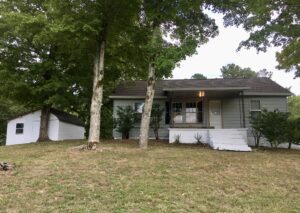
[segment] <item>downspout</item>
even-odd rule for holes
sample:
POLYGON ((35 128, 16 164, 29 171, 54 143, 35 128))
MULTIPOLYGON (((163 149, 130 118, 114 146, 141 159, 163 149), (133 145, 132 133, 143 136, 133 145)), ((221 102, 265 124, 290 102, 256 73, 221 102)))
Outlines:
POLYGON ((242 115, 243 119, 243 128, 245 128, 246 127, 245 122, 245 111, 244 96, 244 91, 240 92, 242 93, 242 113, 243 117, 242 115))
POLYGON ((242 128, 243 127, 242 120, 242 115, 241 102, 241 98, 242 94, 241 90, 238 94, 239 109, 240 123, 240 127, 242 128))

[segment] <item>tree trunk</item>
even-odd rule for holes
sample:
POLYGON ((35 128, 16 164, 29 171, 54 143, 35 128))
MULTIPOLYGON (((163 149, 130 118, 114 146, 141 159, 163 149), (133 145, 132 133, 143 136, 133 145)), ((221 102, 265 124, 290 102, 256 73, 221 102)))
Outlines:
POLYGON ((50 113, 50 107, 44 106, 46 107, 43 107, 41 111, 40 128, 38 142, 50 141, 49 140, 48 132, 48 128, 50 113))
POLYGON ((105 44, 106 44, 104 39, 102 39, 102 40, 98 45, 97 52, 94 61, 94 74, 93 87, 93 91, 90 110, 90 123, 89 134, 88 143, 93 145, 93 144, 101 142, 100 141, 100 133, 101 115, 101 111, 103 95, 103 86, 104 68, 104 64, 105 44))
POLYGON ((149 132, 149 127, 150 123, 151 113, 153 102, 155 91, 154 86, 155 88, 155 70, 153 60, 149 65, 149 67, 147 85, 147 89, 144 107, 144 110, 142 116, 140 132, 139 143, 140 148, 145 149, 147 149, 148 144, 149 132))
POLYGON ((159 136, 158 129, 154 129, 154 132, 156 140, 159 140, 159 136))
POLYGON ((291 144, 293 143, 289 142, 288 149, 291 149, 291 144))

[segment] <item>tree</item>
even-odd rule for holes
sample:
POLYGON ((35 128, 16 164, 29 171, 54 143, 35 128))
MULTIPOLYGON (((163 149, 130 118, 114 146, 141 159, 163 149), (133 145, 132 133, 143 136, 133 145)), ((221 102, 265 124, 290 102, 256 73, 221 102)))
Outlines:
POLYGON ((290 96, 288 99, 288 109, 290 113, 290 118, 295 119, 300 118, 300 96, 290 96))
POLYGON ((1 60, 0 69, 0 83, 4 84, 0 89, 4 94, 32 108, 43 108, 40 140, 47 140, 47 121, 49 117, 49 110, 52 106, 85 114, 81 116, 90 121, 89 142, 99 142, 101 117, 101 106, 106 102, 103 98, 103 92, 108 93, 115 83, 115 79, 123 80, 130 77, 137 78, 140 74, 143 59, 137 60, 140 55, 133 44, 138 44, 136 40, 137 35, 133 29, 139 4, 135 1, 108 0, 84 1, 86 0, 64 1, 53 0, 45 1, 33 1, 29 3, 25 1, 0 1, 1 14, 0 19, 0 56, 1 60), (87 119, 86 112, 88 103, 90 103, 91 116, 87 119), (108 77, 104 77, 104 68, 111 73, 108 77), (104 84, 109 88, 105 91, 104 84), (104 65, 104 51, 106 61, 104 65), (94 81, 92 88, 91 81, 94 81))
POLYGON ((161 105, 157 104, 154 104, 152 108, 151 117, 150 125, 154 132, 156 140, 159 140, 159 134, 160 122, 162 121, 162 117, 164 112, 164 109, 159 106, 161 105))
POLYGON ((242 68, 238 65, 231 63, 233 64, 227 64, 227 65, 222 67, 221 69, 222 77, 225 78, 246 78, 255 77, 257 73, 249 68, 242 68))
POLYGON ((259 71, 258 71, 256 75, 258 77, 263 77, 271 79, 273 74, 273 72, 267 70, 267 69, 263 69, 259 71))
POLYGON ((48 124, 50 107, 55 106, 59 108, 69 105, 70 101, 76 99, 77 94, 81 92, 81 83, 82 79, 88 79, 83 76, 88 73, 88 68, 87 64, 89 53, 80 46, 86 42, 80 42, 74 38, 71 32, 76 29, 74 23, 65 27, 65 23, 74 21, 66 18, 65 13, 70 12, 68 1, 33 1, 29 3, 25 1, 0 1, 0 8, 1 12, 0 21, 0 56, 1 60, 0 67, 0 90, 3 95, 31 109, 42 108, 39 141, 44 141, 48 140, 48 124))
POLYGON ((150 121, 152 106, 155 90, 154 90, 156 79, 170 76, 172 70, 178 62, 186 57, 195 53, 197 46, 208 41, 208 38, 217 35, 217 27, 214 21, 205 14, 203 12, 204 3, 201 1, 184 1, 186 0, 173 1, 169 0, 165 1, 160 1, 144 0, 140 8, 139 24, 140 28, 144 33, 145 43, 143 46, 145 50, 146 59, 148 60, 148 69, 147 88, 144 111, 142 115, 139 144, 141 148, 147 148, 150 121))
POLYGON ((291 145, 294 144, 300 145, 300 118, 296 118, 298 119, 289 119, 287 120, 286 133, 285 131, 286 141, 287 141, 289 145, 288 148, 291 149, 291 145))
POLYGON ((274 46, 277 47, 282 47, 282 50, 276 54, 278 64, 277 68, 286 70, 287 71, 295 71, 295 78, 300 76, 300 42, 299 38, 300 32, 300 26, 299 1, 295 0, 244 0, 240 1, 236 1, 233 5, 220 4, 216 10, 220 12, 225 12, 225 16, 224 18, 226 26, 233 25, 242 25, 246 31, 250 32, 250 36, 246 41, 242 41, 238 49, 254 47, 259 51, 266 51, 268 47, 274 46))
POLYGON ((191 79, 195 79, 202 80, 207 79, 207 77, 200 73, 195 73, 192 77, 191 75, 191 79))
POLYGON ((125 106, 127 107, 118 107, 117 112, 117 117, 115 120, 116 128, 118 132, 122 133, 122 138, 125 139, 129 139, 129 135, 130 131, 134 126, 135 120, 134 122, 135 113, 134 109, 130 106, 125 106))

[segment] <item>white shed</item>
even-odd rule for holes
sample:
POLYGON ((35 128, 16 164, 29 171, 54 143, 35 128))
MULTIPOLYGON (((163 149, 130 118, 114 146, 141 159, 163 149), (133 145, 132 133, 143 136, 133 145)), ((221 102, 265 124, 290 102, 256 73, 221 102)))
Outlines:
MULTIPOLYGON (((36 111, 21 115, 8 121, 7 128, 6 141, 6 145, 24 144, 29 143, 36 142, 39 136, 41 115, 41 110, 36 110, 36 111)), ((50 115, 48 127, 48 131, 49 139, 55 141, 75 139, 85 139, 84 133, 85 133, 84 123, 77 117, 61 111, 52 108, 50 111, 50 115)))

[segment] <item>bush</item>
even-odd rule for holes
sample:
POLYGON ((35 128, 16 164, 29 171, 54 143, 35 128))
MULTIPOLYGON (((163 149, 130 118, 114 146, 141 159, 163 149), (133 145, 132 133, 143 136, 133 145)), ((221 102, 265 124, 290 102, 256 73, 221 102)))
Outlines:
POLYGON ((181 138, 180 140, 181 136, 180 134, 177 135, 175 135, 174 138, 174 144, 180 144, 181 142, 181 138))
POLYGON ((261 115, 259 128, 258 129, 270 143, 272 147, 276 147, 277 148, 279 144, 284 143, 286 142, 286 138, 288 125, 287 122, 288 116, 289 114, 285 112, 280 112, 279 110, 275 110, 271 112, 266 111, 268 110, 263 109, 261 115))
POLYGON ((156 140, 159 140, 159 133, 158 131, 160 127, 160 123, 162 119, 162 117, 164 110, 162 107, 161 109, 159 104, 154 104, 152 108, 151 114, 151 118, 150 125, 154 132, 156 140))
POLYGON ((129 135, 130 131, 134 126, 134 120, 135 114, 134 110, 131 106, 128 106, 124 107, 118 107, 117 112, 117 118, 115 119, 116 129, 118 132, 122 133, 122 138, 125 139, 129 139, 129 135))
POLYGON ((291 148, 291 144, 295 144, 300 145, 300 118, 296 119, 288 119, 287 122, 286 132, 285 137, 286 135, 286 141, 287 141, 289 145, 289 149, 291 148))
POLYGON ((203 144, 202 140, 202 136, 198 133, 194 135, 195 141, 196 139, 197 144, 203 144))
POLYGON ((251 116, 250 119, 251 128, 251 132, 254 138, 255 143, 255 147, 259 147, 261 136, 262 138, 262 121, 260 113, 259 115, 255 116, 251 116))

